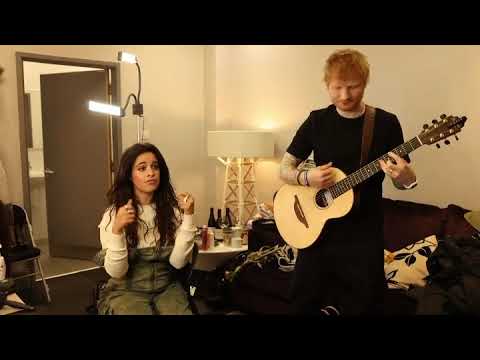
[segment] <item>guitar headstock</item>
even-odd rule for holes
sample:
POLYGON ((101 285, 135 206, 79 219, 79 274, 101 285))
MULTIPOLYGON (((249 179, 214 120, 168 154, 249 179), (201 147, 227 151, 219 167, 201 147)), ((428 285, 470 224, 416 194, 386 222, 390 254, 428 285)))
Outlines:
MULTIPOLYGON (((456 140, 458 140, 457 133, 460 132, 465 123, 467 119, 465 116, 460 117, 456 116, 446 116, 445 114, 441 114, 440 120, 433 119, 432 125, 425 124, 423 127, 423 130, 418 136, 422 144, 432 145, 443 139, 446 139, 451 136, 455 135, 456 140)), ((448 145, 450 142, 447 140, 444 142, 448 145)), ((438 143, 436 147, 441 147, 438 143)))

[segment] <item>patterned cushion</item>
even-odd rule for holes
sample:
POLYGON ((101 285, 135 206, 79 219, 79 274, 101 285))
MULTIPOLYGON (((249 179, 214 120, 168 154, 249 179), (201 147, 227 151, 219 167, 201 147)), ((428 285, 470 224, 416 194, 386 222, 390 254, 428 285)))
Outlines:
POLYGON ((394 252, 390 252, 384 249, 384 270, 389 289, 403 289, 407 290, 414 286, 425 287, 425 279, 428 275, 428 271, 426 263, 428 258, 436 248, 438 244, 435 234, 423 239, 394 252))
POLYGON ((383 198, 384 216, 384 227, 385 249, 395 252, 402 249, 420 239, 433 235, 443 235, 446 219, 447 211, 436 206, 425 204, 399 200, 394 200, 383 198))

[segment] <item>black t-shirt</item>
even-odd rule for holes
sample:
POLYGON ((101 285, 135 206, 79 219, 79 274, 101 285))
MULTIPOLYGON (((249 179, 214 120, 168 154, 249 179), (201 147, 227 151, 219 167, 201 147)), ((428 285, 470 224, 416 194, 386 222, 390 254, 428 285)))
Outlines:
MULTIPOLYGON (((385 283, 383 265, 383 214, 381 205, 382 185, 385 175, 382 170, 360 185, 361 199, 360 206, 351 210, 346 216, 327 221, 317 241, 309 247, 299 250, 291 292, 296 309, 301 312, 315 313, 324 305, 335 305, 347 313, 361 313, 378 302, 385 283)), ((297 131, 286 152, 300 159, 306 159, 313 150, 316 166, 332 162, 334 167, 338 168, 348 175, 360 168, 360 159, 364 116, 348 120, 339 115, 333 104, 326 108, 313 111, 297 131)), ((372 143, 367 162, 375 160, 404 142, 401 126, 396 115, 377 108, 372 143)))
MULTIPOLYGON (((351 119, 342 117, 336 110, 334 104, 323 109, 312 111, 309 116, 299 128, 287 150, 292 155, 302 160, 306 159, 313 150, 314 160, 317 166, 332 162, 332 166, 342 170, 347 176, 360 168, 360 160, 364 115, 351 119)), ((402 130, 398 118, 393 114, 382 109, 376 108, 375 123, 372 143, 367 162, 368 163, 380 157, 404 142, 402 130)), ((366 210, 381 207, 382 189, 382 183, 385 177, 384 173, 381 171, 358 186, 361 191, 361 209, 366 210)), ((411 160, 406 156, 407 161, 411 160)))

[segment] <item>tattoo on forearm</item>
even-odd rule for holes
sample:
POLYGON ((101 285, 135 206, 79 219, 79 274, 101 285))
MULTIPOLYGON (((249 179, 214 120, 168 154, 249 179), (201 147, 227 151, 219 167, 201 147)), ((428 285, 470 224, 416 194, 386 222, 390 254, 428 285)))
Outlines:
POLYGON ((298 185, 297 180, 297 176, 299 171, 296 167, 303 161, 286 152, 281 161, 280 166, 280 178, 288 184, 294 185, 298 185))

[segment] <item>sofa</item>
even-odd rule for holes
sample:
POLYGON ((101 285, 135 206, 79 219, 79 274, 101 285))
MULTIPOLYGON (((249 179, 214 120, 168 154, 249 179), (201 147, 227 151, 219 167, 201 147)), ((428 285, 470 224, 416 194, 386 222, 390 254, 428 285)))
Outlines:
MULTIPOLYGON (((421 272, 425 272, 428 259, 435 251, 437 240, 446 238, 461 239, 468 238, 479 232, 464 219, 464 214, 470 211, 452 203, 444 208, 433 205, 385 198, 383 200, 384 214, 384 231, 386 259, 391 255, 407 262, 409 266, 413 261, 420 265, 423 258, 423 270, 417 270, 417 284, 407 284, 406 288, 399 286, 394 286, 395 280, 391 279, 385 294, 385 315, 400 315, 417 313, 417 302, 415 298, 407 295, 408 291, 419 286, 424 286, 426 282, 421 272), (404 249, 412 249, 415 245, 419 248, 416 258, 410 254, 405 255, 404 249), (431 239, 435 240, 435 246, 425 246, 424 242, 432 243, 431 239)), ((288 296, 290 283, 293 273, 280 271, 275 262, 270 262, 261 267, 251 264, 242 269, 231 283, 228 289, 229 301, 233 307, 244 313, 251 314, 289 314, 293 312, 288 296)), ((258 244, 260 238, 253 228, 249 234, 249 251, 254 251, 263 245, 272 245, 271 240, 274 236, 268 235, 269 244, 258 244)), ((277 243, 281 245, 283 241, 277 231, 277 243)), ((392 265, 386 260, 385 265, 385 269, 392 265)), ((391 271, 387 274, 398 273, 398 271, 391 271)))

